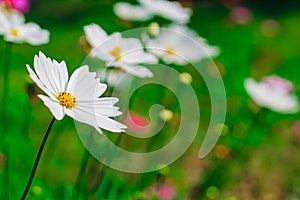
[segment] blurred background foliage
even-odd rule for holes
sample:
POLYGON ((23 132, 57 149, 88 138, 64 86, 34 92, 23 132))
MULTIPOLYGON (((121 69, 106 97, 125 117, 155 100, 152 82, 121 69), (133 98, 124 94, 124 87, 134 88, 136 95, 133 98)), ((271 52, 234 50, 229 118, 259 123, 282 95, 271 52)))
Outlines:
MULTIPOLYGON (((210 117, 209 109, 210 99, 204 82, 199 78, 194 79, 192 85, 197 92, 201 109, 201 121, 197 138, 187 152, 173 164, 157 172, 142 174, 132 174, 119 172, 104 166, 91 157, 89 161, 85 180, 81 187, 80 197, 76 196, 74 186, 84 151, 84 147, 77 135, 72 119, 66 118, 61 122, 55 123, 40 164, 28 199, 157 199, 149 195, 162 176, 165 183, 172 185, 176 191, 175 199, 206 199, 245 200, 260 199, 265 200, 300 199, 300 156, 299 152, 300 136, 299 126, 294 125, 300 118, 300 114, 284 115, 268 111, 261 111, 257 114, 260 109, 250 100, 245 91, 243 83, 245 78, 250 76, 260 80, 264 75, 277 74, 295 83, 296 95, 300 95, 299 67, 300 63, 300 1, 261 1, 257 0, 241 1, 236 0, 210 1, 193 1, 183 0, 182 4, 192 6, 194 13, 189 25, 212 44, 220 47, 221 53, 215 60, 223 79, 226 88, 228 109, 223 134, 214 150, 204 159, 198 159, 198 151, 210 117), (247 24, 235 24, 230 15, 232 5, 242 5, 248 8, 251 13, 251 18, 247 24), (98 170, 105 167, 105 175, 98 170), (103 180, 100 185, 98 180, 103 180)), ((35 155, 51 117, 47 108, 34 96, 28 97, 28 91, 35 91, 27 75, 25 64, 32 64, 34 55, 42 51, 52 58, 66 61, 70 72, 81 65, 86 56, 80 46, 79 39, 83 34, 83 26, 92 23, 100 24, 108 33, 127 30, 129 28, 147 26, 147 23, 126 23, 117 18, 113 13, 112 6, 117 1, 103 0, 32 0, 31 10, 26 16, 27 21, 34 21, 50 31, 51 35, 49 44, 37 48, 26 45, 13 45, 12 55, 9 94, 8 98, 9 122, 5 129, 11 134, 4 136, 10 145, 9 160, 6 154, 0 152, 0 174, 2 178, 0 190, 0 195, 8 188, 10 199, 18 199, 25 186, 35 155), (10 173, 10 180, 4 180, 3 165, 9 165, 10 173)), ((141 110, 145 101, 150 105, 149 98, 153 93, 144 87, 132 100, 134 102, 133 111, 144 115, 149 110, 141 110)), ((4 41, 0 40, 1 63, 3 59, 4 41)), ((161 88, 157 86, 155 92, 160 92, 161 88)), ((189 68, 179 70, 189 71, 189 68)), ((3 130, 5 125, 1 124, 3 130)))

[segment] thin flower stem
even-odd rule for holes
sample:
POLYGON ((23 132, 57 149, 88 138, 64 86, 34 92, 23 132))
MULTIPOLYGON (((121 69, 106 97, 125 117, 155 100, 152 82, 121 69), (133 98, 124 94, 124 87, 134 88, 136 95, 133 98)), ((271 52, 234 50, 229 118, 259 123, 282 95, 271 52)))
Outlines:
MULTIPOLYGON (((77 192, 77 196, 79 196, 81 191, 81 186, 83 181, 85 170, 86 172, 87 165, 89 158, 90 154, 88 150, 85 148, 84 147, 84 152, 82 158, 79 172, 77 176, 77 178, 75 184, 75 189, 77 192)), ((89 146, 92 141, 93 138, 92 133, 93 135, 93 131, 91 131, 91 132, 88 137, 89 137, 88 139, 87 146, 89 146)))
POLYGON ((25 200, 25 199, 30 188, 38 166, 39 162, 40 159, 45 145, 50 132, 53 125, 55 121, 55 120, 54 116, 50 123, 47 130, 45 135, 41 144, 33 166, 29 179, 23 194, 21 198, 21 200, 25 200))
POLYGON ((75 185, 75 189, 77 192, 78 197, 81 191, 81 187, 83 180, 83 176, 85 172, 89 158, 89 153, 87 149, 85 147, 84 152, 82 158, 82 159, 79 172, 77 176, 76 182, 75 185))

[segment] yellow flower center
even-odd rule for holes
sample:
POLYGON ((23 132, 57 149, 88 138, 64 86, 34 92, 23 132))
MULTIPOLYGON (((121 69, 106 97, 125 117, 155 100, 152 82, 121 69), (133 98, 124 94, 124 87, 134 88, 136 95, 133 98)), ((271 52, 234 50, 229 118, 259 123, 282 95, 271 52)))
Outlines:
POLYGON ((169 47, 165 49, 165 53, 169 56, 171 56, 175 54, 175 49, 173 47, 169 47))
POLYGON ((121 47, 116 47, 110 51, 110 54, 114 57, 116 61, 119 61, 121 59, 121 55, 122 51, 121 47))
POLYGON ((59 94, 58 92, 57 98, 59 101, 60 105, 64 106, 69 109, 74 108, 76 105, 76 100, 75 98, 71 93, 67 92, 60 92, 59 94))
POLYGON ((10 33, 12 36, 17 37, 18 37, 20 33, 17 29, 13 28, 11 28, 10 33))

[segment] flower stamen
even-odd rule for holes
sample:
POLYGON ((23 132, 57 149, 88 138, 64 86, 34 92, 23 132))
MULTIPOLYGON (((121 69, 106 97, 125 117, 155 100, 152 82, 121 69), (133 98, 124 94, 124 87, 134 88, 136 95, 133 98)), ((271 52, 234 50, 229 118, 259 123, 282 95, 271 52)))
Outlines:
POLYGON ((74 108, 76 105, 76 100, 75 98, 71 93, 67 92, 60 92, 59 94, 58 92, 57 98, 59 101, 60 105, 64 106, 69 109, 74 108))
POLYGON ((14 37, 18 37, 20 34, 19 30, 15 29, 16 28, 11 28, 10 30, 10 34, 14 37))
POLYGON ((122 51, 121 47, 116 47, 110 51, 110 53, 115 59, 117 61, 121 60, 121 55, 122 51))
POLYGON ((165 53, 169 56, 173 56, 175 53, 175 49, 173 47, 169 47, 165 49, 165 53))

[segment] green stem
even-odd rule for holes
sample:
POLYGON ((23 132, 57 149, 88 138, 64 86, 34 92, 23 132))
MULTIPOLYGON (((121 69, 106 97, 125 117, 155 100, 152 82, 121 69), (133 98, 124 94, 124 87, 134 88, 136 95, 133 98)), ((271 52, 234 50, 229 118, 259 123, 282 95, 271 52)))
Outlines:
MULTIPOLYGON (((87 165, 89 158, 90 155, 88 150, 85 148, 84 147, 84 152, 82 158, 79 172, 77 176, 77 178, 75 184, 75 189, 77 192, 78 197, 80 195, 81 187, 83 181, 85 170, 86 172, 87 165)), ((89 137, 88 140, 87 145, 89 146, 92 141, 93 138, 92 133, 93 135, 93 131, 91 131, 91 132, 88 137, 89 137)))
POLYGON ((3 76, 3 86, 2 97, 3 105, 5 108, 6 104, 6 101, 9 88, 9 82, 10 64, 11 59, 10 61, 12 47, 12 43, 7 42, 6 44, 5 53, 4 61, 3 76))
POLYGON ((7 113, 8 115, 7 108, 7 101, 8 97, 7 97, 9 86, 9 75, 11 51, 12 47, 12 43, 7 42, 5 47, 4 58, 3 77, 3 81, 2 100, 2 119, 3 127, 1 132, 6 138, 4 142, 5 151, 7 159, 7 163, 6 163, 4 171, 5 171, 4 180, 6 187, 6 188, 3 195, 4 195, 5 200, 9 198, 9 177, 10 171, 9 173, 10 154, 9 150, 10 147, 7 141, 7 130, 8 118, 7 113))
POLYGON ((89 153, 87 149, 86 148, 83 154, 81 163, 79 172, 78 173, 75 185, 75 189, 77 192, 78 197, 81 191, 81 188, 83 180, 83 176, 87 167, 87 165, 89 158, 89 153))
POLYGON ((52 127, 55 121, 55 120, 54 116, 50 123, 47 130, 42 142, 39 149, 37 156, 35 160, 34 165, 31 172, 28 182, 21 198, 21 200, 25 200, 25 199, 30 188, 34 177, 40 160, 42 153, 48 137, 52 127))

